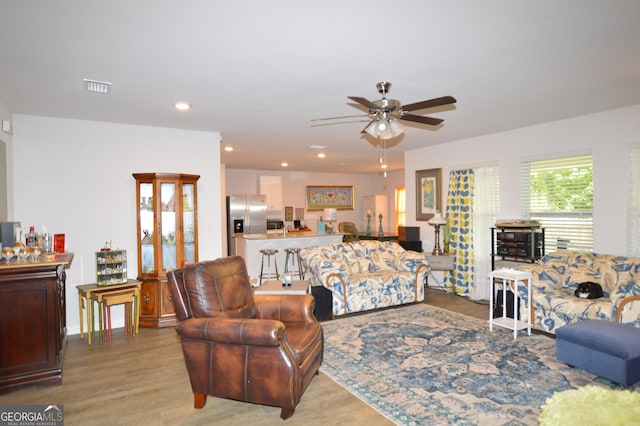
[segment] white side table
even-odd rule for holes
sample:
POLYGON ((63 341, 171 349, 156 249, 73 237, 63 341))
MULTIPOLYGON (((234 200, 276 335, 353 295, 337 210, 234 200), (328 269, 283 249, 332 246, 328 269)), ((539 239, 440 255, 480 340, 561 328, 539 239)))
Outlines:
POLYGON ((261 286, 255 288, 254 294, 259 295, 279 295, 310 294, 310 280, 293 280, 290 286, 283 286, 281 280, 269 280, 264 282, 261 286))
POLYGON ((514 269, 504 268, 495 270, 490 273, 491 291, 491 297, 495 297, 496 284, 502 286, 503 298, 503 308, 502 317, 493 318, 493 301, 490 302, 489 323, 490 331, 493 331, 493 325, 513 330, 514 338, 516 340, 518 331, 527 329, 528 335, 531 335, 531 315, 527 315, 527 321, 521 321, 517 318, 519 299, 517 288, 519 283, 524 283, 527 288, 527 298, 530 312, 531 308, 531 287, 530 283, 532 276, 530 272, 526 271, 519 271, 514 269), (513 284, 514 304, 513 319, 506 317, 506 291, 511 282, 513 284), (501 280, 501 283, 496 283, 497 280, 501 280))

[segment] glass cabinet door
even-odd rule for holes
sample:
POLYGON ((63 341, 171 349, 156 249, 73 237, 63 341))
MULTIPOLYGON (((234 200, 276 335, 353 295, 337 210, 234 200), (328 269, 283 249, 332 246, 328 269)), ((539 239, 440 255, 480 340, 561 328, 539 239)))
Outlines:
POLYGON ((162 271, 166 274, 169 270, 176 269, 177 262, 176 243, 176 218, 176 183, 160 183, 161 209, 161 220, 160 224, 161 228, 162 260, 162 271))
POLYGON ((142 282, 139 301, 141 301, 139 323, 141 327, 162 327, 175 325, 175 311, 171 299, 166 275, 170 271, 198 261, 197 202, 197 185, 199 175, 166 173, 133 173, 136 183, 136 195, 139 205, 137 213, 138 255, 138 279, 142 282))
POLYGON ((154 210, 154 187, 153 183, 139 183, 139 190, 140 197, 139 202, 139 227, 141 234, 139 237, 141 248, 141 274, 155 274, 156 269, 155 260, 155 242, 154 233, 155 229, 154 210))
POLYGON ((184 240, 183 243, 183 264, 182 266, 196 262, 195 228, 196 224, 195 217, 195 185, 191 183, 186 183, 182 185, 182 196, 183 200, 182 205, 182 224, 184 240))

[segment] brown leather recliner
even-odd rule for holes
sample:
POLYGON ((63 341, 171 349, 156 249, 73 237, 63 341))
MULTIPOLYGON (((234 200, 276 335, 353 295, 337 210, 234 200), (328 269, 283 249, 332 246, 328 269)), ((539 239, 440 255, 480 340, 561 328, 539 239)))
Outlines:
POLYGON ((178 321, 176 330, 181 339, 185 361, 194 395, 194 408, 204 408, 207 395, 273 406, 281 407, 281 418, 286 419, 292 415, 302 395, 314 376, 318 374, 323 358, 323 329, 313 314, 314 300, 311 295, 254 295, 250 285, 244 259, 238 255, 184 266, 186 267, 168 272, 168 282, 178 321))

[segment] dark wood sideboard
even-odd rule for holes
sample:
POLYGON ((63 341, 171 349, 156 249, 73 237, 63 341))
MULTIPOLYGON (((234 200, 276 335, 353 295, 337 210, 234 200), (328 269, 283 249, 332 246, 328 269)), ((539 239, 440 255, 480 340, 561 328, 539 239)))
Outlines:
POLYGON ((62 384, 62 365, 66 334, 65 268, 69 267, 73 257, 72 253, 54 256, 51 261, 44 261, 40 263, 10 264, 0 264, 0 395, 30 384, 62 384))

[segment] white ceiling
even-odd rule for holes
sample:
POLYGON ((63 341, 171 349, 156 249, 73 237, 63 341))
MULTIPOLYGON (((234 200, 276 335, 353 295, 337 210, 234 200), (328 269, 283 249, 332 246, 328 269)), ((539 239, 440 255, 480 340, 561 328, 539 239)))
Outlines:
POLYGON ((400 143, 388 151, 390 170, 402 169, 405 150, 632 105, 640 103, 640 0, 466 0, 452 1, 398 0, 392 1, 212 0, 108 0, 0 0, 0 101, 16 113, 220 132, 224 142, 237 150, 221 155, 228 168, 281 169, 280 163, 287 160, 290 170, 353 172, 378 172, 378 150, 359 135, 366 122, 314 127, 310 119, 359 114, 347 95, 378 99, 377 81, 393 82, 389 97, 406 104, 450 94, 459 100, 454 110, 418 112, 446 120, 439 128, 409 124, 400 143), (83 78, 113 83, 111 95, 84 92, 83 78), (318 160, 309 145, 326 145, 327 158, 318 160), (172 108, 175 101, 188 101, 194 108, 183 113, 172 108))

